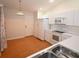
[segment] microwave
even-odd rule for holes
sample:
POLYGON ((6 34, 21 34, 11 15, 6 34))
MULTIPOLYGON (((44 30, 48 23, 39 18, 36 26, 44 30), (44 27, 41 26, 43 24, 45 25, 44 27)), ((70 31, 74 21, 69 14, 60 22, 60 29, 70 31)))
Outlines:
POLYGON ((55 20, 55 24, 64 24, 64 17, 56 17, 55 20))

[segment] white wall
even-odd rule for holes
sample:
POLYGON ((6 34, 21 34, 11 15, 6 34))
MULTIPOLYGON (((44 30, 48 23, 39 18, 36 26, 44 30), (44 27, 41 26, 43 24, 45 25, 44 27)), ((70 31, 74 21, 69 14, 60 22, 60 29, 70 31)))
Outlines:
POLYGON ((37 37, 38 37, 38 28, 39 30, 38 25, 38 21, 37 16, 37 12, 35 12, 34 15, 34 36, 37 37))
POLYGON ((34 24, 33 13, 27 12, 29 11, 23 12, 26 14, 24 16, 20 16, 16 15, 17 10, 5 8, 4 12, 5 10, 5 17, 6 23, 5 21, 6 25, 6 31, 7 39, 11 39, 18 38, 26 36, 33 35, 33 26, 34 24), (25 28, 26 25, 27 28, 25 28))

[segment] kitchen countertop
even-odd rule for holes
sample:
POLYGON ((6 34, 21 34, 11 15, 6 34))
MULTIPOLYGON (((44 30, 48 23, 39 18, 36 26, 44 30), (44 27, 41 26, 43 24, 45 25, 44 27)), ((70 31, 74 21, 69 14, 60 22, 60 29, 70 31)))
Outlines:
MULTIPOLYGON (((73 51, 77 53, 79 53, 79 36, 74 35, 70 34, 68 35, 73 35, 71 37, 58 43, 51 46, 36 53, 31 55, 31 56, 26 57, 28 58, 32 58, 32 57, 42 53, 42 52, 47 51, 51 48, 52 48, 57 45, 61 45, 72 50, 73 51)), ((69 33, 65 33, 63 34, 67 34, 69 33)))
POLYGON ((79 53, 79 37, 78 36, 74 36, 70 38, 59 43, 59 44, 68 48, 76 52, 77 53, 79 53))

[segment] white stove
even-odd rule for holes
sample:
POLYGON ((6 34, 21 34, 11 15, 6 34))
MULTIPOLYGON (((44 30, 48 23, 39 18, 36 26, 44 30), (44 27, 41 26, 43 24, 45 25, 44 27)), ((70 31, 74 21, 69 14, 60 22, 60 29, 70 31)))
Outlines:
POLYGON ((53 31, 52 36, 52 40, 56 42, 59 42, 63 40, 62 38, 62 34, 65 32, 59 31, 53 31))

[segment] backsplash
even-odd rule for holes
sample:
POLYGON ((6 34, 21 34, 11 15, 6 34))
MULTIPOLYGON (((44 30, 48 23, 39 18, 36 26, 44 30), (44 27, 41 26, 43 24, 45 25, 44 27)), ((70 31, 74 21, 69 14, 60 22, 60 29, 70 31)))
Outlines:
POLYGON ((77 35, 79 35, 79 26, 72 26, 66 25, 65 28, 63 28, 67 33, 71 33, 77 35))
POLYGON ((51 29, 53 30, 57 30, 62 31, 67 33, 76 34, 74 35, 79 35, 79 26, 75 26, 67 25, 51 25, 51 29))

